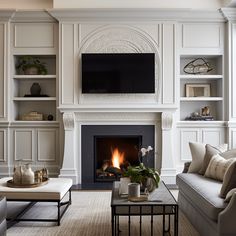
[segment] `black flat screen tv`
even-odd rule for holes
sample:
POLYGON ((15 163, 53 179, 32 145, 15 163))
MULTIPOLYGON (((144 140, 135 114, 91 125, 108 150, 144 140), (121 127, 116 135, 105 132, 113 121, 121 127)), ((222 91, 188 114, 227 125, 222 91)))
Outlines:
POLYGON ((155 93, 155 53, 104 53, 87 53, 82 55, 82 93, 155 93))

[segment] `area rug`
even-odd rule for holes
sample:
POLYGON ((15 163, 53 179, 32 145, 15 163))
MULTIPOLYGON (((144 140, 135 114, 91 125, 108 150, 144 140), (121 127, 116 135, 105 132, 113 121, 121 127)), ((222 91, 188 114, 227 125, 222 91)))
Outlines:
MULTIPOLYGON (((111 235, 111 210, 110 205, 111 195, 111 191, 72 191, 72 204, 65 214, 61 222, 61 226, 56 226, 55 223, 31 222, 21 222, 8 229, 7 236, 17 236, 21 235, 28 236, 40 235, 47 236, 101 236, 107 236, 111 235)), ((56 206, 48 203, 38 203, 27 213, 26 217, 51 217, 56 216, 57 210, 56 206)), ((182 236, 200 236, 199 235, 183 214, 180 211, 179 218, 179 235, 182 236)), ((162 235, 161 229, 162 229, 162 216, 154 216, 154 235, 162 235)), ((131 220, 131 235, 139 235, 139 217, 133 217, 131 220)), ((150 217, 148 216, 143 217, 143 221, 142 236, 150 235, 150 217)), ((127 230, 127 217, 120 217, 120 236, 124 236, 128 235, 127 230)))

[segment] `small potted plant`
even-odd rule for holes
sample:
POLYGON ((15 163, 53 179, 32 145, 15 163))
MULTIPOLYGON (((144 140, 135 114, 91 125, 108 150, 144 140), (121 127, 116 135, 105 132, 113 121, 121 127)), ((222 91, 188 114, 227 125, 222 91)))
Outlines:
MULTIPOLYGON (((125 172, 124 170, 123 176, 125 177, 129 177, 131 180, 131 182, 140 183, 142 189, 144 190, 145 188, 150 192, 152 192, 156 187, 157 189, 160 179, 160 177, 158 171, 153 168, 147 167, 141 162, 140 163, 138 166, 129 166, 125 172)), ((151 146, 148 146, 148 148, 141 148, 140 153, 141 151, 142 157, 147 156, 149 152, 153 150, 151 146)))
POLYGON ((37 57, 33 56, 26 55, 28 56, 23 56, 19 58, 18 64, 16 65, 16 69, 23 71, 24 74, 29 74, 33 75, 37 74, 42 75, 46 75, 47 73, 46 63, 39 61, 41 60, 37 57))

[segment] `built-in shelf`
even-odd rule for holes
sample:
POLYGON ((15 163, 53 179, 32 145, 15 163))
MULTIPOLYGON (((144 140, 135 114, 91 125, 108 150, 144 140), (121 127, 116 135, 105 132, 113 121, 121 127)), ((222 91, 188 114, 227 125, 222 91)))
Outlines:
POLYGON ((186 74, 184 75, 180 75, 180 79, 189 79, 189 80, 193 79, 196 80, 194 79, 201 80, 205 80, 205 79, 209 80, 213 80, 222 79, 223 77, 223 75, 198 75, 186 74))
POLYGON ((16 79, 25 79, 29 80, 38 79, 55 79, 56 77, 56 75, 14 75, 13 78, 16 79))
POLYGON ((198 101, 222 101, 223 99, 223 97, 181 97, 180 100, 181 101, 187 102, 198 101))
POLYGON ((14 96, 13 101, 56 101, 56 97, 15 97, 14 96))

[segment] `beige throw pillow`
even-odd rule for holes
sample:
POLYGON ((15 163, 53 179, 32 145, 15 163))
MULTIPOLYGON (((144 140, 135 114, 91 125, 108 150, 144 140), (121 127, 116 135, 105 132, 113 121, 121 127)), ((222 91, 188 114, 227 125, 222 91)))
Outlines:
MULTIPOLYGON (((199 172, 199 174, 204 175, 211 159, 214 155, 219 154, 223 153, 222 152, 222 149, 215 147, 212 146, 208 144, 206 144, 205 149, 205 155, 203 161, 202 166, 199 172)), ((224 149, 223 151, 225 151, 224 149)))
POLYGON ((225 152, 220 155, 226 159, 228 159, 236 157, 236 149, 232 149, 230 150, 225 152))
MULTIPOLYGON (((192 161, 189 167, 188 172, 189 173, 199 173, 202 167, 204 158, 206 153, 206 147, 205 149, 206 144, 202 143, 194 142, 189 142, 189 145, 192 157, 192 161)), ((227 149, 228 145, 227 144, 223 144, 216 147, 211 146, 220 152, 225 152, 227 149)))
POLYGON ((192 157, 192 161, 189 167, 188 172, 189 173, 198 173, 202 166, 203 161, 205 154, 205 144, 201 143, 193 142, 189 142, 189 145, 192 157))
POLYGON ((227 169, 223 179, 223 182, 220 193, 220 197, 225 198, 225 197, 231 189, 236 188, 236 158, 232 158, 228 160, 233 160, 233 161, 229 166, 227 169))
POLYGON ((227 169, 230 165, 233 161, 234 163, 234 158, 232 158, 228 160, 225 159, 218 154, 217 154, 213 156, 210 161, 204 176, 210 178, 221 181, 223 181, 224 175, 227 169))

